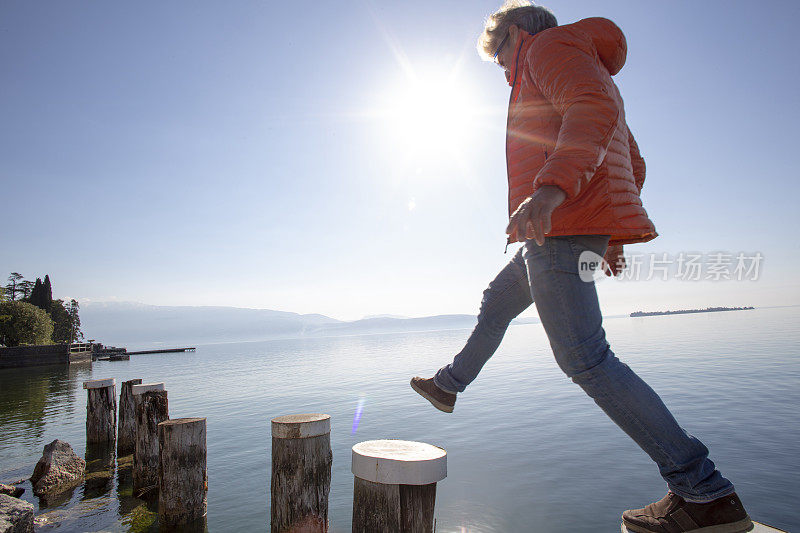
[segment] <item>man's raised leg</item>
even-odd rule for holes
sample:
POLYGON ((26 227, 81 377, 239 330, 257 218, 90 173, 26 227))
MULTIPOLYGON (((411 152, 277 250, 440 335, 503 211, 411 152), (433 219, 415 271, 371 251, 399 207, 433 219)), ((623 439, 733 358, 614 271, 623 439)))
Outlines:
POLYGON ((490 284, 484 292, 477 324, 464 347, 455 357, 453 362, 441 368, 433 378, 424 379, 416 377, 412 381, 412 387, 436 407, 446 412, 451 412, 458 392, 462 392, 477 376, 484 365, 497 349, 511 321, 531 305, 532 299, 525 265, 521 248, 490 284))

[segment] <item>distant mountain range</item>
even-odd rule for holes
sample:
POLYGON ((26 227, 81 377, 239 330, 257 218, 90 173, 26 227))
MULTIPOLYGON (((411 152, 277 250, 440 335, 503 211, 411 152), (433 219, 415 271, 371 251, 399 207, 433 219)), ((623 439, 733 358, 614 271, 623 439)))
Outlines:
MULTIPOLYGON (((158 306, 127 302, 86 302, 81 304, 82 329, 87 339, 93 339, 106 345, 125 346, 130 348, 168 345, 191 346, 199 344, 252 341, 289 338, 317 337, 458 329, 472 329, 476 322, 476 316, 461 314, 410 318, 391 315, 377 315, 354 321, 342 321, 318 314, 302 314, 264 309, 254 309, 216 306, 158 306)), ((521 319, 515 323, 539 322, 535 319, 521 319)))

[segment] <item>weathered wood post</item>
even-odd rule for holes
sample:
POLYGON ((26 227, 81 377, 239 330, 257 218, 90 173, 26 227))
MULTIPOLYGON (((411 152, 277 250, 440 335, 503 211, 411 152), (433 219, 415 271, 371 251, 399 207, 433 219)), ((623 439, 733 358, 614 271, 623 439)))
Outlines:
POLYGON ((358 443, 352 447, 352 471, 355 477, 352 528, 353 533, 369 533, 379 531, 389 533, 429 533, 433 531, 436 483, 446 477, 446 450, 425 443, 397 440, 376 440, 358 443))
POLYGON ((330 441, 330 416, 326 414, 298 414, 278 417, 272 420, 271 533, 301 532, 306 533, 323 533, 328 531, 328 507, 331 478, 332 456, 330 441))
POLYGON ((116 437, 117 413, 115 386, 115 378, 87 381, 83 383, 83 388, 87 390, 88 397, 87 402, 86 439, 87 443, 93 443, 114 442, 116 437))
POLYGON ((132 390, 132 385, 137 385, 143 383, 141 378, 122 382, 121 389, 119 407, 117 446, 117 456, 121 457, 129 455, 133 453, 135 449, 136 422, 134 404, 132 390))
POLYGON ((181 418, 162 422, 158 426, 158 438, 160 450, 160 465, 158 469, 159 503, 159 524, 161 528, 194 525, 202 526, 207 512, 207 459, 206 436, 206 418, 181 418))
POLYGON ((138 496, 157 488, 158 482, 159 453, 158 424, 169 419, 168 408, 168 397, 163 383, 132 385, 136 417, 136 434, 133 469, 133 489, 134 495, 138 496))

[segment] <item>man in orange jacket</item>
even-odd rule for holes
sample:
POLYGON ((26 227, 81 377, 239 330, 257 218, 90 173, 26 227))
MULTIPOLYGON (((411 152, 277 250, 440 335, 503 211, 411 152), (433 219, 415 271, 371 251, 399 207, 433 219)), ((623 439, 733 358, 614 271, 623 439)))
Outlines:
POLYGON ((730 481, 722 476, 708 456, 708 448, 681 428, 656 393, 613 353, 606 339, 594 282, 580 273, 581 254, 604 257, 614 275, 624 268, 622 244, 650 241, 658 235, 639 198, 645 177, 645 164, 627 124, 622 97, 612 78, 624 65, 627 50, 625 36, 612 21, 596 17, 560 27, 550 10, 519 0, 511 0, 489 18, 477 45, 480 55, 501 65, 511 88, 508 114, 506 151, 509 193, 508 241, 525 243, 484 292, 477 324, 462 351, 432 378, 412 378, 411 386, 440 410, 452 413, 457 393, 464 391, 498 347, 511 320, 534 302, 558 364, 657 464, 670 492, 661 500, 642 509, 624 511, 622 516, 625 526, 633 532, 676 533, 681 532, 732 533, 748 531, 753 526, 730 481))

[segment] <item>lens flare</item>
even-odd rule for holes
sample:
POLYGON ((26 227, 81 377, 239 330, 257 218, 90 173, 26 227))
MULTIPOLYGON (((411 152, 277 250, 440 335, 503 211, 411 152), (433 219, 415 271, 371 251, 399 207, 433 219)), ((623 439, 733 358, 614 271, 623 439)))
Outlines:
POLYGON ((363 409, 365 402, 365 398, 363 395, 359 398, 354 417, 351 433, 353 436, 356 432, 362 415, 363 409))

